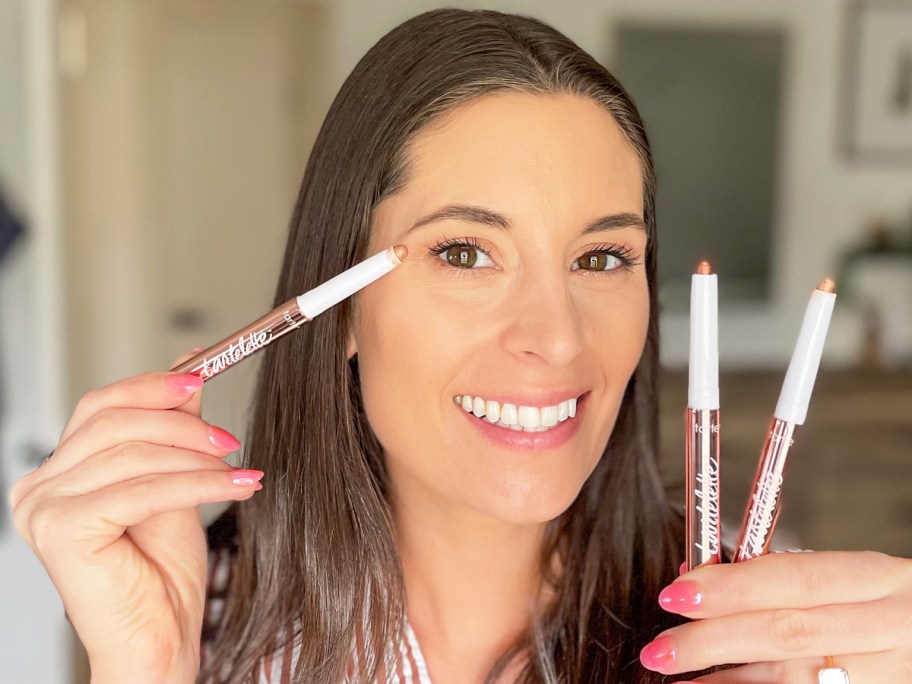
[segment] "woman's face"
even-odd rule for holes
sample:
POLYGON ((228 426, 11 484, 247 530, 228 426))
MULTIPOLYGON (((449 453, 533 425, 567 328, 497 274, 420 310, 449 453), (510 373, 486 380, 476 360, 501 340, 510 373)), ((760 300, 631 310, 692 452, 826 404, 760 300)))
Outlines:
POLYGON ((386 455, 394 506, 458 513, 470 512, 517 524, 547 522, 570 506, 601 455, 614 425, 626 384, 642 354, 649 316, 641 163, 609 113, 587 98, 510 93, 487 96, 453 110, 418 135, 409 151, 407 182, 399 193, 381 203, 375 212, 370 254, 400 242, 410 250, 405 263, 358 294, 349 353, 358 353, 365 411, 386 455))

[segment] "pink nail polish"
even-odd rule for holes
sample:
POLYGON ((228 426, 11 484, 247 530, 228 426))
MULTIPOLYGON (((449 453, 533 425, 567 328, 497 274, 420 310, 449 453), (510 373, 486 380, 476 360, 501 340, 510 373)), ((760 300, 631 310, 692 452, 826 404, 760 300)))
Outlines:
POLYGON ((167 376, 164 381, 167 388, 171 391, 177 393, 184 393, 189 394, 197 391, 203 387, 203 381, 200 377, 190 374, 185 373, 167 376))
POLYGON ((659 595, 658 602, 664 610, 674 613, 684 613, 693 611, 701 607, 703 597, 699 585, 695 582, 687 580, 679 580, 665 587, 659 595))
POLYGON ((687 570, 687 563, 686 561, 680 565, 678 574, 680 575, 684 574, 687 570))
POLYGON ((232 483, 240 486, 251 485, 259 481, 264 475, 263 471, 242 469, 233 470, 229 475, 232 483))
POLYGON ((640 660, 643 666, 648 669, 666 674, 672 673, 675 668, 676 662, 676 655, 674 642, 672 638, 668 637, 659 637, 642 649, 640 656, 640 660))
POLYGON ((232 435, 228 432, 216 426, 209 426, 208 430, 209 434, 209 439, 212 444, 218 448, 228 452, 233 452, 240 448, 240 442, 232 435))

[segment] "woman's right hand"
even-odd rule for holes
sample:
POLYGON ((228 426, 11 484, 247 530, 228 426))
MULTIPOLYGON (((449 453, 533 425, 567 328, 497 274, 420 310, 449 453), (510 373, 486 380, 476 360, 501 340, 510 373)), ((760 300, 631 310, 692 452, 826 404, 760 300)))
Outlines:
POLYGON ((41 561, 59 593, 68 616, 88 653, 94 684, 105 682, 194 682, 197 673, 206 584, 207 550, 205 535, 195 506, 203 503, 249 499, 260 487, 261 472, 236 470, 221 459, 240 446, 234 437, 200 419, 201 381, 193 375, 156 372, 139 375, 86 393, 77 405, 50 460, 18 481, 8 493, 16 528, 41 561))

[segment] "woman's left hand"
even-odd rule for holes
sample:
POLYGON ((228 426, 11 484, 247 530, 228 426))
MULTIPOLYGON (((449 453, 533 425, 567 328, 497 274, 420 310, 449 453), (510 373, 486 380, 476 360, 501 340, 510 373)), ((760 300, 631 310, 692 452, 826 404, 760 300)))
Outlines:
POLYGON ((649 669, 666 674, 693 672, 724 664, 748 663, 739 667, 704 676, 694 681, 716 684, 742 684, 768 682, 783 684, 816 684, 827 655, 851 677, 851 684, 885 684, 893 682, 912 682, 912 561, 873 552, 801 552, 772 554, 741 563, 704 566, 683 575, 660 593, 661 607, 694 620, 661 633, 641 653, 641 662, 649 669))

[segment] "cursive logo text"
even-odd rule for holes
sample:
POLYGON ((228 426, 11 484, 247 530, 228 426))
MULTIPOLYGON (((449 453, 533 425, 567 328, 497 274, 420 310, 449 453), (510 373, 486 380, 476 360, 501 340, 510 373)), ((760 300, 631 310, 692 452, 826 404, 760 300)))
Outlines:
POLYGON ((750 559, 764 554, 764 547, 768 539, 774 519, 776 507, 783 481, 781 473, 770 475, 761 479, 752 497, 752 509, 755 513, 748 522, 747 530, 740 549, 742 556, 750 559))
POLYGON ((696 478, 696 486, 694 493, 697 503, 696 510, 700 512, 701 532, 701 541, 706 540, 707 549, 700 543, 695 544, 697 548, 712 556, 716 556, 720 551, 720 541, 719 536, 720 518, 719 495, 720 488, 719 481, 719 464, 717 458, 709 458, 706 471, 698 474, 696 478))
POLYGON ((219 373, 250 355, 269 343, 272 338, 272 329, 266 329, 251 333, 247 336, 242 335, 223 352, 210 359, 204 358, 200 374, 200 378, 207 379, 219 373))

